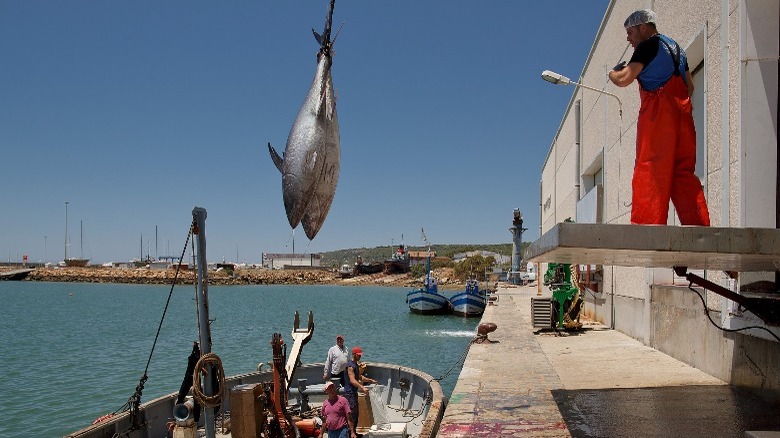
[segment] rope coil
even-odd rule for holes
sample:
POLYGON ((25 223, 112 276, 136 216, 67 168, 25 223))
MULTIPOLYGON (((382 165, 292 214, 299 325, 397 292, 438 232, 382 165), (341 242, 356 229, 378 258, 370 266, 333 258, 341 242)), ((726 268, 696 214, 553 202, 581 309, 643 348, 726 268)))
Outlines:
POLYGON ((195 367, 195 371, 193 375, 193 386, 192 390, 194 399, 201 405, 208 408, 218 406, 222 404, 223 394, 225 386, 225 377, 221 359, 215 353, 205 353, 198 361, 195 367), (207 373, 207 368, 208 364, 214 366, 218 381, 218 386, 219 390, 214 394, 209 396, 203 393, 201 385, 201 372, 207 373))

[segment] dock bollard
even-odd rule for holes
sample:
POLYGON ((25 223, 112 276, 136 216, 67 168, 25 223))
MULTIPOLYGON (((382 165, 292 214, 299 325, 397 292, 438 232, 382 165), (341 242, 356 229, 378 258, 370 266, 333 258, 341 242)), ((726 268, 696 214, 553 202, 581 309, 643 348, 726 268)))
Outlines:
POLYGON ((498 326, 494 323, 486 322, 480 324, 477 329, 477 335, 474 341, 476 343, 486 343, 484 342, 493 343, 488 338, 488 334, 496 330, 498 326))

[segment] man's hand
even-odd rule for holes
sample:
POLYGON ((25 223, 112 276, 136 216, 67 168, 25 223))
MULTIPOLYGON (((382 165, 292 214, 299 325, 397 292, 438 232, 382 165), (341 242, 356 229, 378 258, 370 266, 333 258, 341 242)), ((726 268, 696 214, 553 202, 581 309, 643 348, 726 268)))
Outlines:
POLYGON ((620 87, 624 87, 632 83, 636 78, 643 68, 643 64, 636 62, 629 63, 619 70, 612 70, 608 72, 609 79, 616 85, 620 87))

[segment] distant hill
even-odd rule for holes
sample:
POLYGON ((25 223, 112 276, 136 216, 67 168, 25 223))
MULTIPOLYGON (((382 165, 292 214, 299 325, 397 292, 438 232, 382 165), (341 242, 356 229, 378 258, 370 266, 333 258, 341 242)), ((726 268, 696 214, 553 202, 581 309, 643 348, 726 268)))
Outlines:
MULTIPOLYGON (((381 262, 391 256, 398 247, 384 246, 370 248, 355 248, 331 251, 322 253, 322 265, 336 268, 346 263, 351 264, 355 262, 357 256, 362 256, 364 263, 377 262, 381 262)), ((436 252, 437 256, 452 258, 455 254, 479 250, 489 251, 510 257, 512 250, 512 243, 504 243, 502 244, 454 244, 432 245, 431 250, 436 252)), ((409 251, 425 251, 428 247, 416 246, 406 246, 409 251)), ((531 243, 523 241, 522 251, 531 243)))

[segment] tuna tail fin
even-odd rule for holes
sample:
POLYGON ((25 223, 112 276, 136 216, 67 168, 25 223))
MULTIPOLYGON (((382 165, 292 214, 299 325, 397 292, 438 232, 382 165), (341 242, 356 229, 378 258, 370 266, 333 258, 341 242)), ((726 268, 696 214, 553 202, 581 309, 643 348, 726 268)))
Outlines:
POLYGON ((317 31, 312 28, 312 31, 315 38, 318 44, 321 46, 323 45, 323 37, 317 31))
POLYGON ((279 156, 279 155, 272 146, 270 142, 269 141, 268 146, 269 151, 272 160, 279 171, 282 172, 283 164, 283 158, 279 156))

